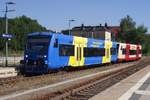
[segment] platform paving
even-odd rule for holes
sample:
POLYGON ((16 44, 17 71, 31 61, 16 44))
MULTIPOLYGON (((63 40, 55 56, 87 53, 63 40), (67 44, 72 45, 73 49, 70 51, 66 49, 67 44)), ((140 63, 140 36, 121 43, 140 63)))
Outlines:
POLYGON ((89 99, 90 100, 150 100, 150 65, 146 67, 132 75, 125 79, 114 85, 102 92, 89 99))

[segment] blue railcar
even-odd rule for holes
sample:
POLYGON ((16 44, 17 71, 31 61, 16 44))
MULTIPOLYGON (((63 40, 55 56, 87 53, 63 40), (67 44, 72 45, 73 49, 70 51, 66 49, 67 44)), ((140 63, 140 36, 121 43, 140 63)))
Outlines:
POLYGON ((35 32, 37 33, 32 33, 28 35, 26 45, 24 57, 25 72, 28 73, 48 73, 48 71, 53 70, 55 70, 69 66, 74 67, 83 67, 86 65, 101 64, 115 62, 117 61, 117 46, 116 42, 113 42, 109 40, 99 40, 81 37, 64 35, 60 33, 55 34, 57 33, 39 32, 35 32))

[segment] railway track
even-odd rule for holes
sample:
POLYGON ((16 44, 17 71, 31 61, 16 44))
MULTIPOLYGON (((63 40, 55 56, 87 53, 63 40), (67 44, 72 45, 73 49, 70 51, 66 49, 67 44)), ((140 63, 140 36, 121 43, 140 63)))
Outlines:
MULTIPOLYGON (((3 95, 7 95, 7 94, 22 90, 24 91, 27 90, 41 87, 47 85, 52 84, 66 80, 87 75, 91 73, 94 73, 110 69, 118 67, 125 65, 129 65, 129 66, 137 64, 139 61, 135 62, 133 62, 122 64, 115 64, 110 66, 104 67, 106 66, 97 67, 90 69, 80 70, 76 71, 72 71, 66 72, 67 71, 62 71, 55 73, 45 75, 37 76, 27 77, 21 76, 11 77, 13 78, 0 79, 0 93, 1 97, 3 95)), ((62 92, 58 92, 53 94, 52 93, 53 97, 54 97, 58 95, 62 94, 62 92)), ((85 82, 83 85, 86 85, 88 83, 90 83, 97 80, 98 79, 93 79, 95 80, 85 82)), ((143 61, 141 58, 140 62, 146 63, 144 62, 148 60, 144 60, 147 59, 149 60, 150 58, 148 59, 149 58, 144 58, 143 61)), ((68 94, 69 93, 64 91, 68 91, 72 89, 70 89, 65 89, 67 90, 62 91, 68 94)), ((71 91, 72 96, 73 95, 75 90, 73 88, 73 91, 71 91)), ((81 87, 82 85, 83 84, 80 84, 76 87, 81 87)), ((48 99, 50 97, 51 99, 51 96, 48 95, 48 99)), ((68 97, 70 97, 69 95, 68 97)), ((38 98, 39 100, 39 97, 38 98)))
POLYGON ((148 59, 140 61, 138 64, 122 69, 121 69, 117 71, 103 76, 104 77, 99 77, 88 81, 83 83, 81 83, 73 87, 62 90, 51 94, 52 93, 48 94, 47 94, 40 98, 38 96, 38 98, 36 97, 37 100, 49 99, 58 100, 86 100, 97 94, 111 86, 125 78, 136 72, 150 64, 149 59, 148 59))
POLYGON ((2 78, 0 78, 0 86, 1 86, 11 83, 20 79, 22 77, 20 76, 16 76, 14 77, 2 78))
MULTIPOLYGON (((96 67, 92 69, 91 68, 82 70, 67 71, 61 71, 49 74, 42 75, 36 76, 29 76, 27 77, 23 75, 19 75, 14 77, 2 78, 0 78, 0 88, 3 87, 7 87, 17 84, 17 82, 21 82, 19 81, 25 82, 32 81, 41 80, 45 80, 49 77, 62 76, 60 75, 64 76, 62 75, 72 74, 82 71, 80 72, 84 71, 83 72, 87 70, 93 70, 100 69, 96 67)), ((110 68, 103 68, 106 66, 102 66, 102 68, 106 69, 106 70, 110 68)), ((115 65, 116 67, 120 65, 121 64, 117 64, 115 65)))
MULTIPOLYGON (((0 78, 0 87, 3 86, 8 85, 6 84, 10 85, 8 84, 13 84, 14 82, 23 81, 28 81, 32 80, 33 82, 33 80, 44 79, 44 78, 56 76, 68 74, 68 73, 71 74, 82 71, 91 70, 93 70, 91 68, 87 68, 85 69, 75 70, 67 71, 69 70, 65 71, 66 70, 62 71, 64 70, 57 72, 56 72, 49 74, 40 75, 36 76, 37 75, 33 76, 28 76, 20 75, 12 77, 4 78, 0 78)), ((116 64, 114 65, 118 66, 121 64, 116 64)), ((95 69, 97 69, 97 67, 92 68, 95 69)), ((101 66, 104 67, 106 66, 101 66)))

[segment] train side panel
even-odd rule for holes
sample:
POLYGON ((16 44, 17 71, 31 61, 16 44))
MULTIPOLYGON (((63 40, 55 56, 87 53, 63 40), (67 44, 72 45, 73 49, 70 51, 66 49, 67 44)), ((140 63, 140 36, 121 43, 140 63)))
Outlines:
POLYGON ((74 49, 73 46, 73 38, 71 35, 70 37, 63 35, 59 35, 55 34, 57 35, 53 35, 53 41, 51 41, 51 44, 49 48, 48 59, 48 65, 50 70, 63 68, 66 66, 68 66, 69 58, 70 56, 74 56, 73 49, 74 49))
POLYGON ((118 47, 117 49, 117 43, 116 42, 112 42, 112 47, 110 48, 111 54, 111 62, 116 63, 117 62, 118 54, 118 49, 117 51, 118 47))
POLYGON ((111 54, 111 49, 113 44, 111 40, 111 33, 109 32, 105 32, 105 44, 104 42, 105 46, 104 44, 105 52, 105 56, 103 56, 102 62, 103 64, 107 63, 111 63, 112 58, 111 60, 112 56, 113 57, 111 54))
POLYGON ((100 40, 88 39, 87 47, 85 48, 84 49, 85 64, 86 65, 98 64, 102 64, 102 59, 105 54, 104 42, 105 44, 104 40, 100 40))
POLYGON ((71 36, 59 35, 55 35, 55 38, 53 35, 53 41, 50 42, 52 42, 49 50, 49 59, 48 63, 49 65, 49 69, 58 69, 62 67, 62 68, 66 66, 79 67, 87 65, 99 64, 103 64, 107 63, 116 62, 117 60, 117 46, 116 42, 113 42, 109 40, 98 40, 85 38, 81 37, 71 36), (62 50, 60 45, 67 46, 63 49, 70 48, 72 48, 67 50, 62 50), (55 44, 57 38, 58 47, 55 47, 55 44), (61 54, 62 52, 66 53, 70 53, 66 55, 65 54, 61 54))
POLYGON ((125 62, 132 61, 140 59, 142 55, 141 50, 142 49, 141 45, 138 45, 126 43, 118 43, 118 62, 127 61, 125 62))
POLYGON ((48 63, 49 69, 58 69, 62 67, 62 68, 66 66, 79 67, 86 65, 99 64, 103 63, 102 62, 102 57, 104 57, 99 55, 105 55, 105 54, 104 41, 102 40, 87 39, 87 38, 72 36, 74 37, 70 38, 71 36, 58 35, 54 35, 52 40, 53 40, 49 48, 49 53, 48 60, 49 58, 48 63), (57 38, 58 47, 55 47, 55 44, 57 38), (104 54, 101 54, 101 52, 95 52, 96 50, 98 51, 102 51, 104 54), (99 56, 98 57, 96 53, 98 53, 99 56), (63 50, 62 47, 62 46, 59 45, 63 45, 63 50), (71 50, 70 48, 71 46, 71 50))
POLYGON ((86 38, 78 37, 74 36, 73 39, 74 53, 74 55, 69 57, 69 61, 68 65, 71 66, 76 67, 77 66, 81 66, 85 65, 84 62, 85 64, 84 50, 85 47, 87 47, 87 43, 88 39, 86 38))
POLYGON ((127 55, 126 57, 126 61, 131 61, 138 60, 141 53, 141 46, 139 45, 131 44, 127 44, 127 49, 126 47, 127 52, 126 56, 127 55))

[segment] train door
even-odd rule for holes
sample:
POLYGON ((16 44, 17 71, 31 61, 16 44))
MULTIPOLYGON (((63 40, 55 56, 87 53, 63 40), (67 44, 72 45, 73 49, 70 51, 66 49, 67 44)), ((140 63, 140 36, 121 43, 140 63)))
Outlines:
POLYGON ((105 41, 105 47, 104 45, 105 51, 105 56, 103 56, 102 64, 103 63, 110 63, 111 61, 111 56, 110 49, 112 46, 112 42, 110 41, 105 41))
POLYGON ((84 47, 87 47, 87 40, 88 42, 87 38, 78 37, 74 37, 74 43, 73 41, 74 49, 74 56, 71 56, 69 59, 69 65, 73 67, 79 66, 83 66, 84 64, 84 59, 85 59, 83 55, 84 55, 83 52, 84 47))
POLYGON ((105 53, 106 59, 106 63, 109 63, 111 61, 110 54, 110 48, 108 44, 106 48, 105 51, 106 49, 105 53))
POLYGON ((107 48, 106 51, 106 58, 109 59, 110 57, 110 48, 107 48))
POLYGON ((76 65, 78 66, 82 66, 83 64, 82 60, 83 62, 83 46, 81 44, 77 44, 75 47, 76 51, 75 55, 76 61, 76 65))

